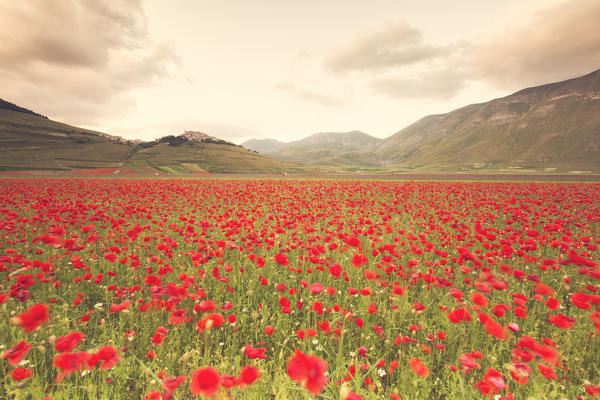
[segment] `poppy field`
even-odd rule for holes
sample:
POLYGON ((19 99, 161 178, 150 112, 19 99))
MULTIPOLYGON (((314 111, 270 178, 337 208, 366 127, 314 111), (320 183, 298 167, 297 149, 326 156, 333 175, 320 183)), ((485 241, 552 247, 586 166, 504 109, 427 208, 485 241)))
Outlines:
POLYGON ((600 397, 600 184, 591 183, 232 179, 5 179, 0 180, 0 339, 1 399, 342 399, 591 399, 600 397))

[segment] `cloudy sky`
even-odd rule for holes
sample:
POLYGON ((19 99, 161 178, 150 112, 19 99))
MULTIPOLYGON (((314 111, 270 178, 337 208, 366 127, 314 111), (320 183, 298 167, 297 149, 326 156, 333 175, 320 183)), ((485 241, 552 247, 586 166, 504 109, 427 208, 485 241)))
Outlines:
POLYGON ((506 95, 525 87, 576 77, 600 68, 600 0, 407 1, 321 0, 286 1, 278 0, 172 0, 4 0, 0 1, 0 97, 60 121, 134 139, 150 139, 187 130, 197 130, 238 143, 250 138, 274 138, 288 142, 317 132, 360 130, 378 137, 387 137, 427 114, 446 112, 461 106, 506 95))

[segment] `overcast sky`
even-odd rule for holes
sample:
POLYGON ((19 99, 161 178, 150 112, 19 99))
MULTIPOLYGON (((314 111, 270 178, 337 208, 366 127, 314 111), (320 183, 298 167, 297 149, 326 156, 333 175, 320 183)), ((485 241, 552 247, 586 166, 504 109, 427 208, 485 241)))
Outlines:
POLYGON ((145 0, 1 0, 0 5, 0 97, 60 121, 134 139, 149 139, 193 129, 239 143, 250 138, 274 138, 288 142, 317 132, 360 130, 378 137, 387 137, 428 114, 446 112, 468 104, 487 101, 529 86, 576 77, 600 68, 600 0, 503 0, 499 1, 463 0, 445 1, 357 0, 237 0, 145 0))

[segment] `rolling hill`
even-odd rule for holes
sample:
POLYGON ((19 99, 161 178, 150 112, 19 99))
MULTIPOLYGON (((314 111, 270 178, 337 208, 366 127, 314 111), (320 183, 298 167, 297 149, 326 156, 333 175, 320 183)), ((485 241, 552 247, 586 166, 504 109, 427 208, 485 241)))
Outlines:
POLYGON ((32 112, 14 111, 3 107, 0 111, 0 170, 49 170, 64 171, 73 169, 116 168, 121 167, 135 148, 135 144, 119 138, 53 121, 32 112))
POLYGON ((241 144, 244 148, 261 153, 265 154, 274 152, 287 143, 274 139, 251 139, 246 141, 241 144))
POLYGON ((566 171, 580 170, 600 172, 600 69, 584 76, 560 82, 525 89, 508 96, 484 103, 470 105, 444 114, 427 116, 368 149, 368 153, 377 154, 382 164, 403 166, 413 168, 444 170, 487 169, 566 171))
POLYGON ((126 170, 143 173, 172 173, 179 174, 203 172, 228 173, 278 173, 297 170, 297 166, 250 151, 236 145, 199 132, 186 132, 178 136, 169 136, 150 142, 130 141, 103 133, 80 128, 54 121, 32 111, 2 100, 0 104, 0 171, 25 171, 29 170, 66 172, 76 170, 108 170, 108 172, 126 170))
POLYGON ((187 132, 181 135, 164 137, 152 142, 140 143, 126 162, 133 168, 156 170, 168 173, 180 174, 201 172, 222 173, 279 173, 293 171, 297 166, 250 151, 240 146, 197 132, 187 132))
MULTIPOLYGON (((323 132, 313 134, 303 139, 286 143, 281 143, 276 149, 265 151, 265 154, 281 160, 289 161, 306 164, 319 165, 349 165, 354 163, 353 154, 361 151, 370 146, 377 144, 381 140, 360 131, 351 131, 349 132, 323 132)), ((249 142, 244 142, 242 146, 249 148, 249 142)))
POLYGON ((447 113, 427 116, 385 139, 377 139, 360 132, 315 134, 301 140, 284 144, 274 150, 266 149, 265 153, 283 160, 289 160, 316 168, 381 171, 472 171, 537 172, 600 172, 600 69, 584 76, 564 81, 524 89, 508 96, 483 103, 469 105, 447 113))
POLYGON ((600 69, 581 77, 524 89, 508 96, 483 103, 469 105, 447 113, 427 116, 387 138, 379 139, 358 131, 316 133, 301 140, 285 143, 273 139, 251 140, 239 146, 200 132, 187 131, 178 136, 166 136, 151 142, 132 141, 50 120, 42 115, 0 99, 0 171, 36 170, 63 171, 98 169, 126 169, 137 172, 182 174, 204 172, 238 173, 339 172, 474 171, 531 172, 600 172, 600 69))

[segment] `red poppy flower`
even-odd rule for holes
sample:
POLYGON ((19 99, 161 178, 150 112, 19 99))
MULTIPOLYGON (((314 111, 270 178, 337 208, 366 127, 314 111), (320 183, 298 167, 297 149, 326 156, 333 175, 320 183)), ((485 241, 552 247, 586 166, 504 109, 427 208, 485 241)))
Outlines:
POLYGON ((11 322, 16 325, 24 329, 25 332, 29 332, 33 331, 42 324, 50 320, 48 309, 48 306, 44 304, 36 304, 28 309, 27 311, 12 318, 11 317, 11 322))
POLYGON ((73 350, 81 341, 85 336, 82 332, 75 331, 70 333, 65 336, 60 337, 55 341, 54 347, 57 352, 69 352, 73 350))
POLYGON ((14 381, 19 381, 30 378, 33 376, 33 372, 30 368, 17 367, 11 372, 10 373, 14 381))
POLYGON ((113 367, 118 363, 121 358, 118 354, 117 350, 110 346, 105 346, 100 348, 97 352, 91 355, 88 361, 88 365, 93 368, 98 362, 102 361, 99 368, 104 370, 109 369, 113 367))
POLYGON ((1 353, 1 357, 8 360, 10 365, 16 365, 23 360, 32 347, 34 345, 28 344, 24 341, 20 341, 18 344, 7 350, 1 353))
POLYGON ((289 261, 288 257, 285 254, 279 253, 274 256, 275 261, 280 265, 287 266, 289 265, 289 261))
POLYGON ((472 369, 480 369, 481 367, 479 363, 475 361, 476 356, 472 353, 464 353, 459 357, 459 361, 462 367, 462 371, 465 375, 466 374, 470 373, 472 369))
POLYGON ((515 307, 513 311, 516 317, 523 319, 527 318, 527 310, 525 307, 521 306, 517 307, 515 307))
POLYGON ((241 383, 239 378, 225 374, 221 376, 221 384, 223 387, 227 389, 232 388, 237 386, 241 383))
POLYGON ((314 395, 320 393, 328 380, 325 375, 325 371, 327 367, 327 362, 319 357, 305 354, 298 350, 296 350, 290 359, 287 366, 287 372, 291 379, 299 383, 314 395))
POLYGON ((591 395, 593 397, 597 397, 598 393, 600 393, 600 386, 598 385, 585 385, 585 389, 587 393, 591 395))
POLYGON ((486 319, 484 325, 486 332, 492 336, 496 337, 497 339, 504 340, 506 337, 506 332, 503 326, 489 317, 490 318, 486 319))
POLYGON ((176 309, 171 312, 168 322, 172 325, 178 325, 184 323, 186 319, 185 313, 185 309, 176 309))
POLYGON ((510 372, 511 375, 516 382, 523 385, 527 383, 531 372, 531 368, 526 364, 521 362, 517 362, 512 364, 510 372))
POLYGON ((190 382, 190 389, 193 395, 201 395, 205 397, 212 397, 217 393, 221 384, 221 375, 212 367, 207 367, 196 370, 192 375, 190 382))
POLYGON ((590 296, 589 295, 584 293, 576 292, 571 297, 571 302, 577 307, 583 309, 587 309, 591 308, 590 300, 590 296))
POLYGON ((143 400, 165 400, 162 394, 159 392, 155 390, 152 390, 143 397, 143 400))
POLYGON ((204 300, 198 304, 194 306, 194 310, 197 312, 211 312, 216 310, 216 305, 214 301, 210 300, 204 300))
POLYGON ((314 294, 318 294, 324 291, 325 289, 325 288, 321 283, 317 282, 310 285, 309 290, 314 294))
POLYGON ((551 366, 547 366, 541 363, 538 363, 538 368, 539 370, 545 378, 549 380, 554 379, 558 379, 557 375, 556 375, 554 370, 551 366))
POLYGON ((116 261, 117 260, 117 256, 114 253, 110 252, 106 252, 103 257, 111 263, 116 261))
POLYGON ((368 260, 366 256, 365 255, 360 253, 355 253, 357 254, 354 254, 351 260, 352 264, 357 268, 360 268, 363 264, 367 264, 368 260))
POLYGON ((566 316, 563 314, 557 314, 559 315, 550 316, 548 319, 549 322, 557 326, 562 329, 570 329, 573 325, 575 322, 575 318, 571 318, 566 316))
POLYGON ((122 311, 126 309, 130 306, 131 302, 130 300, 124 300, 123 302, 114 304, 111 304, 110 309, 111 310, 109 310, 111 314, 116 313, 122 311))
POLYGON ((168 377, 163 379, 162 384, 163 382, 163 387, 166 391, 171 392, 175 391, 187 378, 186 376, 179 376, 177 377, 168 377))
POLYGON ((478 387, 482 393, 487 394, 493 394, 497 393, 502 390, 508 388, 508 387, 502 374, 498 371, 492 368, 488 368, 484 376, 483 381, 478 382, 478 387))
POLYGON ((554 290, 553 288, 549 286, 538 282, 535 288, 535 292, 539 294, 544 296, 545 295, 551 296, 554 295, 554 290))
POLYGON ((476 304, 481 307, 487 307, 489 303, 487 297, 480 293, 474 292, 471 295, 471 300, 476 304))
POLYGON ((87 363, 91 356, 88 352, 82 352, 72 353, 66 352, 58 354, 54 357, 53 364, 55 368, 62 370, 58 375, 56 379, 56 383, 62 381, 64 377, 75 371, 87 368, 87 363))
POLYGON ((218 313, 213 313, 202 319, 197 323, 197 328, 200 333, 202 333, 207 329, 220 327, 224 323, 225 319, 223 315, 218 313))
POLYGON ((254 348, 249 344, 247 344, 244 350, 245 354, 250 358, 255 359, 259 358, 262 359, 266 359, 266 355, 264 355, 266 348, 254 348))
POLYGON ((560 302, 555 298, 550 297, 545 303, 546 306, 551 310, 555 310, 559 308, 560 304, 560 302))
POLYGON ((462 321, 467 321, 467 322, 471 320, 471 316, 465 309, 461 308, 457 308, 447 314, 448 319, 453 323, 459 323, 462 321))
POLYGON ((246 366, 241 369, 241 370, 239 374, 240 383, 243 385, 250 385, 260 378, 261 376, 260 371, 257 367, 251 366, 246 366))
POLYGON ((427 366, 420 360, 418 359, 412 358, 409 360, 409 364, 414 373, 422 377, 427 377, 429 374, 429 370, 427 366))

